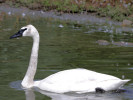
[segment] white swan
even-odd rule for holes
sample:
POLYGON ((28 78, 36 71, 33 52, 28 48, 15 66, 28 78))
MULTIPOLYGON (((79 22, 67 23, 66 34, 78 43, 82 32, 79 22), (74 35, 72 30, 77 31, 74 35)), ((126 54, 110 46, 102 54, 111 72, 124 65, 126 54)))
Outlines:
POLYGON ((126 79, 128 80, 122 80, 116 77, 109 75, 99 73, 85 69, 73 69, 61 71, 51 75, 39 81, 33 81, 35 73, 36 73, 38 58, 39 40, 40 40, 38 31, 37 30, 33 25, 29 25, 22 27, 16 34, 10 37, 10 39, 23 36, 29 36, 33 38, 33 45, 30 60, 28 69, 24 78, 21 84, 25 88, 29 88, 36 87, 42 90, 44 90, 57 93, 73 92, 80 93, 92 92, 104 90, 102 91, 108 91, 115 90, 120 88, 126 83, 130 80, 126 79))

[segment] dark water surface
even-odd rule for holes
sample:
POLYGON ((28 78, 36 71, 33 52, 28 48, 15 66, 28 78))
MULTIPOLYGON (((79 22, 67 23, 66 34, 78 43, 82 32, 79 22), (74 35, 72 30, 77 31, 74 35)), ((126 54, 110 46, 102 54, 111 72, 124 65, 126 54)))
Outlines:
POLYGON ((111 26, 103 25, 91 24, 91 23, 84 25, 80 25, 75 23, 71 23, 66 21, 65 22, 52 19, 36 18, 29 18, 31 17, 24 18, 17 16, 11 16, 3 15, 0 18, 0 100, 52 100, 111 100, 133 100, 133 58, 133 32, 125 32, 118 28, 120 30, 115 30, 115 27, 111 26), (114 93, 96 94, 94 93, 78 95, 76 94, 55 94, 42 91, 38 90, 22 90, 20 84, 20 83, 24 76, 27 69, 28 64, 32 45, 32 39, 28 37, 10 40, 9 37, 19 30, 23 26, 29 24, 29 23, 33 24, 38 30, 40 34, 40 40, 41 38, 40 44, 38 68, 35 79, 42 79, 53 73, 66 69, 77 68, 84 68, 95 71, 116 76, 120 78, 132 79, 129 83, 124 86, 127 92, 121 93, 114 93))

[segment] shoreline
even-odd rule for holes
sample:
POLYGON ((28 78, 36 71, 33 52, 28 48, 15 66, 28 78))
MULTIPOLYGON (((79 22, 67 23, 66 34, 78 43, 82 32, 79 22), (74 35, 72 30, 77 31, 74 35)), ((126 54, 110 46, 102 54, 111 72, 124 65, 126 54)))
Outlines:
POLYGON ((77 14, 73 13, 75 14, 69 13, 62 13, 54 11, 45 11, 45 12, 41 10, 30 10, 29 8, 23 7, 15 8, 17 7, 11 7, 8 5, 4 4, 3 6, 3 3, 0 7, 0 13, 4 12, 5 13, 9 15, 18 15, 24 17, 28 16, 33 17, 51 18, 56 19, 67 21, 67 20, 69 21, 76 22, 80 24, 90 23, 97 24, 104 24, 115 25, 122 26, 122 22, 115 21, 110 19, 111 18, 103 17, 99 17, 94 14, 88 13, 89 14, 83 13, 84 14, 75 13, 77 14))
POLYGON ((115 21, 121 21, 128 20, 129 23, 129 20, 131 24, 129 25, 133 24, 133 1, 131 0, 109 0, 111 1, 105 0, 62 0, 28 0, 0 0, 0 4, 3 5, 1 4, 9 5, 11 7, 17 7, 17 8, 21 7, 25 7, 32 10, 41 10, 45 12, 50 11, 55 11, 60 13, 61 14, 65 13, 72 14, 83 14, 81 13, 91 14, 89 13, 96 15, 94 16, 105 17, 111 19, 115 21))

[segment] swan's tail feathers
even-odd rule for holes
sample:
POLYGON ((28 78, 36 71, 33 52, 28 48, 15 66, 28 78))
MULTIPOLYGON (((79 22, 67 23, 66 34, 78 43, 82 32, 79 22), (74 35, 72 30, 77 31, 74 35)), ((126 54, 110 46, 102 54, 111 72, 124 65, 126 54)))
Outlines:
POLYGON ((122 80, 123 85, 127 83, 127 82, 131 80, 129 79, 125 79, 127 80, 122 80))
POLYGON ((121 80, 120 85, 121 83, 120 87, 121 86, 120 88, 124 86, 129 80, 130 82, 130 79, 125 79, 127 80, 121 80))

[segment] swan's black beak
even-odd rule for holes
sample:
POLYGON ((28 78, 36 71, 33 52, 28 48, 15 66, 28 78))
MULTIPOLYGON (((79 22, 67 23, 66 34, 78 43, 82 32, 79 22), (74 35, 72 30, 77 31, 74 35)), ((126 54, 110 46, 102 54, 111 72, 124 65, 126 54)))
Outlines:
POLYGON ((28 29, 26 27, 25 29, 21 29, 15 34, 10 37, 10 39, 20 37, 22 37, 24 31, 28 29))

